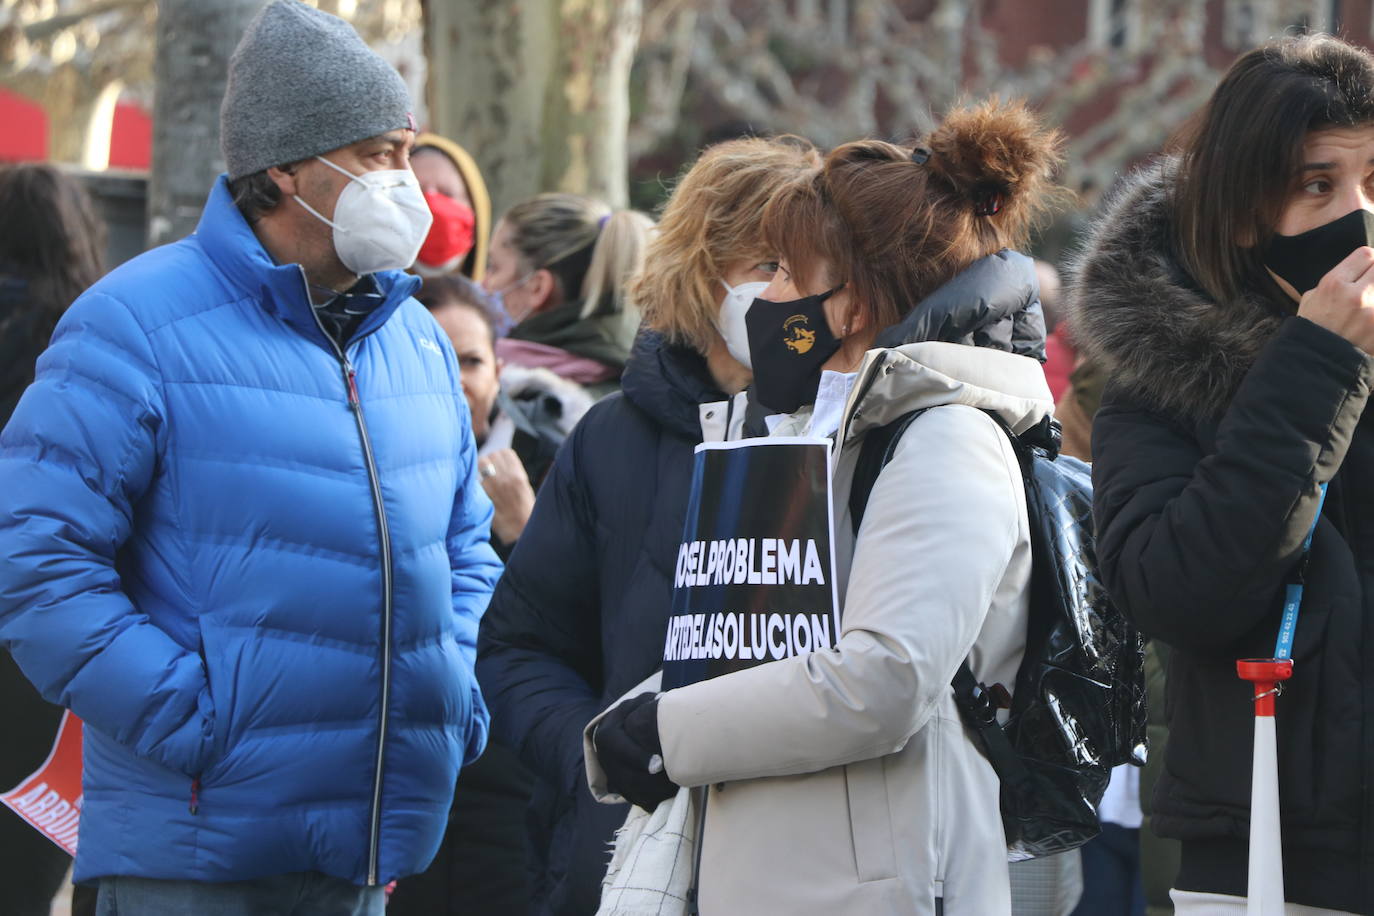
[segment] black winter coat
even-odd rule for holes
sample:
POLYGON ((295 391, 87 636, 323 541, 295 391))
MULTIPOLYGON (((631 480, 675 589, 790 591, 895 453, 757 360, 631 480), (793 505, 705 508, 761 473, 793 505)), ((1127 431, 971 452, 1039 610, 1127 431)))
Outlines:
MULTIPOLYGON (((0 811, 0 878, 0 913, 28 916, 47 914, 72 858, 6 808, 0 811)), ((62 716, 62 708, 45 702, 4 648, 0 648, 0 707, 3 711, 7 737, 0 749, 0 791, 9 789, 40 767, 52 745, 62 716)), ((7 423, 22 394, 33 380, 35 362, 45 347, 58 317, 34 306, 25 280, 0 268, 0 429, 7 423)))
POLYGON ((541 780, 530 808, 537 913, 591 914, 597 907, 612 834, 625 818, 628 807, 597 804, 587 788, 582 755, 582 729, 598 713, 661 666, 664 632, 671 605, 671 574, 684 523, 695 446, 702 439, 697 405, 726 399, 715 387, 701 355, 641 333, 622 379, 622 390, 595 404, 561 448, 480 626, 477 673, 493 717, 493 737, 513 748, 541 780))
POLYGON ((1374 914, 1374 632, 1374 420, 1363 416, 1374 378, 1374 361, 1347 341, 1257 296, 1219 305, 1198 290, 1174 258, 1168 198, 1170 163, 1143 172, 1114 200, 1077 268, 1070 303, 1076 341, 1107 367, 1111 378, 1093 429, 1095 510, 1101 571, 1113 596, 1144 632, 1172 646, 1165 697, 1171 739, 1154 797, 1154 830, 1183 841, 1180 889, 1244 896, 1246 889, 1253 709, 1250 686, 1236 675, 1237 658, 1273 656, 1285 586, 1317 510, 1319 484, 1330 480, 1329 494, 1316 529, 1294 650, 1295 670, 1276 706, 1287 901, 1291 903, 1374 914))

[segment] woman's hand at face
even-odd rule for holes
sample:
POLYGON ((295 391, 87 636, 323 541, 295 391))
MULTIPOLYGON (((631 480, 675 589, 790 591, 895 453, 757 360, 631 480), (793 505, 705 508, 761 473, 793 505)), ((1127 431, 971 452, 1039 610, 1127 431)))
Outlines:
POLYGON ((503 449, 479 458, 478 468, 481 485, 493 503, 494 513, 491 527, 494 534, 505 544, 514 543, 521 534, 531 515, 535 500, 535 494, 523 466, 513 450, 503 449))
POLYGON ((1297 314, 1340 336, 1370 355, 1374 355, 1374 247, 1359 247, 1322 278, 1318 285, 1302 296, 1297 314))

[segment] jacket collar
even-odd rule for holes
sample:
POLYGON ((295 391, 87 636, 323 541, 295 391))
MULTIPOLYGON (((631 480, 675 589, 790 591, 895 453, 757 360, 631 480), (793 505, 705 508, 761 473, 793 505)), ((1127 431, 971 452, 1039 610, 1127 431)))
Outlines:
POLYGON ((720 391, 709 373, 704 357, 690 347, 670 344, 656 331, 640 330, 620 384, 626 398, 675 434, 697 441, 702 437, 698 405, 726 400, 728 396, 720 391))
POLYGON ((588 317, 582 317, 583 305, 580 301, 572 301, 528 317, 510 331, 510 339, 529 341, 561 349, 580 357, 587 358, 619 370, 626 364, 636 336, 638 316, 635 311, 624 311, 588 317))
POLYGON ((1264 345, 1274 336, 1285 315, 1265 299, 1251 295, 1226 303, 1217 303, 1199 289, 1175 257, 1171 194, 1177 160, 1163 158, 1126 179, 1088 235, 1089 243, 1073 258, 1066 293, 1071 332, 1076 345, 1105 368, 1113 383, 1153 407, 1192 421, 1221 415, 1264 345))
POLYGON ((928 296, 901 321, 879 334, 874 346, 889 347, 927 341, 940 341, 1006 350, 1044 362, 1045 329, 1038 284, 1032 259, 1016 251, 1005 249, 977 260, 928 296))
POLYGON ((997 413, 1016 434, 1023 433, 1053 412, 1053 399, 1040 364, 1032 358, 994 349, 942 342, 930 341, 870 351, 865 355, 845 409, 836 442, 846 444, 870 429, 883 426, 910 412, 945 405, 960 404, 997 413))
MULTIPOLYGON (((298 264, 277 265, 265 250, 232 200, 226 175, 220 175, 211 191, 196 231, 196 236, 202 249, 231 285, 246 295, 255 299, 269 312, 328 351, 333 352, 333 344, 320 329, 309 299, 304 271, 298 264)), ((420 285, 420 279, 400 271, 385 271, 372 275, 383 298, 381 303, 359 326, 350 341, 355 341, 377 330, 420 285)))

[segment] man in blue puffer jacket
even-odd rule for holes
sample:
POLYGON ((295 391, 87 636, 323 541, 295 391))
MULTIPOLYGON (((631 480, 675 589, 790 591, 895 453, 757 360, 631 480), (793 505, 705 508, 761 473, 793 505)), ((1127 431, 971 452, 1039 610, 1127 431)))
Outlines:
POLYGON ((292 0, 276 0, 253 22, 234 56, 222 116, 222 145, 229 171, 213 188, 195 235, 130 261, 83 294, 65 316, 0 441, 0 640, 46 697, 85 720, 84 798, 76 879, 99 880, 102 913, 382 913, 382 885, 424 868, 440 843, 458 768, 482 752, 489 720, 473 674, 476 629, 500 568, 487 542, 491 507, 474 475, 474 447, 456 358, 440 327, 410 295, 418 281, 392 269, 409 266, 430 223, 407 159, 413 128, 405 83, 346 23, 292 0))

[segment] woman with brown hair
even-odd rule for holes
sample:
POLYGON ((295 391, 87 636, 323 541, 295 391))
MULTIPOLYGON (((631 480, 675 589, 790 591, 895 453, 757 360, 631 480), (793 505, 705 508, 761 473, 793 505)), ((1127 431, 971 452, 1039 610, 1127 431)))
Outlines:
MULTIPOLYGON (((16 165, 0 171, 0 430, 4 427, 25 389, 33 382, 36 360, 46 347, 59 318, 75 298, 102 275, 106 228, 96 215, 91 200, 79 182, 48 165, 16 165)), ((0 815, 0 912, 17 916, 45 916, 71 862, 69 855, 5 808, 0 815)), ((12 787, 43 763, 55 736, 63 710, 44 702, 15 664, 8 651, 0 648, 0 709, 4 710, 5 741, 0 746, 0 789, 12 787)))
POLYGON ((16 165, 0 171, 0 270, 0 428, 6 423, 17 401, 34 376, 34 361, 46 346, 59 318, 73 300, 102 275, 106 228, 96 215, 88 194, 76 180, 47 165, 16 165))
POLYGON ((770 196, 819 161, 809 144, 793 139, 742 139, 709 147, 683 176, 662 210, 659 231, 646 253, 644 271, 633 284, 633 297, 644 309, 645 323, 624 374, 622 391, 595 404, 561 448, 480 626, 478 676, 492 713, 493 737, 516 750, 539 778, 530 813, 537 913, 588 914, 596 911, 608 845, 627 808, 596 805, 583 775, 581 730, 597 713, 659 667, 671 592, 671 572, 683 524, 695 446, 705 438, 722 438, 732 417, 737 431, 745 411, 729 409, 750 377, 716 327, 730 303, 765 286, 775 271, 759 222, 770 196))
POLYGON ((991 103, 951 112, 920 148, 863 140, 834 149, 821 169, 777 194, 764 214, 765 235, 780 257, 777 277, 746 314, 757 401, 772 411, 771 435, 833 436, 836 559, 842 608, 836 647, 783 658, 619 705, 594 728, 593 740, 610 790, 648 809, 681 786, 707 786, 698 898, 704 913, 998 914, 1011 911, 997 775, 960 719, 950 682, 966 658, 979 682, 1013 684, 1025 642, 1031 564, 1029 525, 1018 460, 993 414, 1019 434, 1046 418, 1052 405, 1041 367, 1043 333, 1032 261, 1014 252, 1049 199, 1058 140, 1021 106, 991 103), (896 443, 856 527, 845 506, 865 436, 918 410, 896 443), (813 337, 801 353, 785 343, 801 321, 813 337), (656 755, 663 763, 656 783, 649 779, 656 755))
POLYGON ((1177 153, 1133 175, 1110 203, 1078 265, 1070 299, 1077 343, 1102 365, 1109 380, 1092 429, 1099 568, 1115 600, 1145 634, 1171 646, 1167 688, 1168 748, 1155 790, 1152 829, 1183 842, 1172 896, 1180 914, 1239 914, 1246 911, 1254 711, 1250 686, 1237 677, 1237 659, 1274 657, 1288 584, 1303 583, 1300 611, 1291 648, 1293 672, 1276 704, 1279 805, 1282 813, 1283 880, 1290 913, 1374 912, 1374 566, 1374 431, 1364 416, 1374 375, 1374 87, 1374 55, 1332 37, 1315 35, 1273 42, 1238 58, 1177 144, 1177 153))

